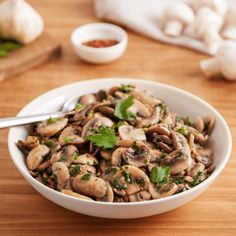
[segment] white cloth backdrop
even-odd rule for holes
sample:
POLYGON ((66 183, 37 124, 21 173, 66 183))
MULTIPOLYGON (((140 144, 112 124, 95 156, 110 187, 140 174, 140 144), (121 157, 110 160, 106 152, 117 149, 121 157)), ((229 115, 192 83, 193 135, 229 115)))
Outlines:
MULTIPOLYGON (((189 2, 189 0, 95 0, 95 12, 98 17, 124 26, 132 30, 141 34, 162 42, 181 46, 185 47, 199 51, 203 53, 208 53, 203 42, 199 40, 194 39, 184 35, 176 38, 166 37, 161 30, 162 26, 161 17, 161 13, 167 4, 172 4, 178 1, 185 2, 189 2)), ((228 7, 231 4, 236 4, 236 0, 227 0, 228 7)))

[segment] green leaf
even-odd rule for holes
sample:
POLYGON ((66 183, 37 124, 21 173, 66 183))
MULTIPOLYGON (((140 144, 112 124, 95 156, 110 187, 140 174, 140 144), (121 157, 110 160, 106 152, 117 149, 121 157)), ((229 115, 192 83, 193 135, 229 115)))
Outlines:
POLYGON ((98 147, 105 149, 113 148, 115 146, 119 139, 116 135, 114 131, 114 129, 108 127, 102 126, 101 125, 98 129, 89 135, 88 135, 87 139, 93 143, 98 147))
POLYGON ((81 177, 81 180, 85 180, 86 181, 90 180, 91 176, 91 174, 89 173, 86 174, 81 177))
POLYGON ((118 170, 114 167, 108 167, 105 171, 106 174, 109 174, 113 172, 115 174, 117 171, 118 170))
POLYGON ((163 167, 159 166, 161 167, 154 166, 151 170, 150 177, 151 182, 156 184, 159 183, 157 184, 162 184, 167 182, 169 177, 169 167, 163 167))
POLYGON ((73 139, 68 137, 66 137, 63 139, 64 143, 69 143, 73 141, 73 139))
POLYGON ((129 93, 131 90, 131 86, 129 85, 121 84, 121 86, 119 88, 120 91, 124 93, 129 93))
POLYGON ((4 50, 0 49, 0 57, 6 57, 8 54, 8 52, 4 50))
POLYGON ((178 129, 178 132, 183 135, 186 135, 186 131, 184 127, 180 127, 182 128, 178 129))
POLYGON ((53 147, 54 143, 51 141, 45 141, 42 143, 50 148, 53 147))
POLYGON ((75 109, 79 110, 83 108, 83 105, 79 103, 77 103, 75 107, 75 109))
POLYGON ((200 170, 194 178, 194 180, 191 184, 191 187, 194 187, 201 183, 202 181, 200 178, 203 174, 200 170))
POLYGON ((131 112, 128 111, 128 109, 132 106, 134 102, 133 101, 133 96, 129 96, 127 99, 123 100, 118 100, 116 104, 114 115, 118 118, 122 120, 129 120, 127 121, 133 120, 133 119, 135 116, 135 114, 131 112))
POLYGON ((57 118, 52 118, 51 116, 48 120, 48 123, 51 124, 56 123, 57 122, 57 118))
POLYGON ((131 174, 125 171, 124 172, 123 170, 122 175, 127 183, 131 184, 132 182, 133 184, 133 178, 131 174))
POLYGON ((192 125, 192 121, 191 120, 188 116, 183 119, 184 120, 184 124, 190 126, 192 125))
POLYGON ((78 164, 76 165, 71 169, 70 170, 70 176, 74 177, 75 176, 79 174, 80 172, 80 165, 78 164))

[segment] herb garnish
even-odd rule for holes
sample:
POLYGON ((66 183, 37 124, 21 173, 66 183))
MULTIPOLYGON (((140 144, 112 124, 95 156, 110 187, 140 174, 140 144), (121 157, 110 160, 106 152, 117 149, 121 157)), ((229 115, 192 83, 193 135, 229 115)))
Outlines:
POLYGON ((125 184, 122 185, 122 183, 121 185, 118 178, 115 178, 114 181, 114 185, 117 190, 123 190, 127 189, 128 186, 125 184))
POLYGON ((82 109, 83 105, 79 103, 78 102, 75 106, 75 109, 79 110, 82 109))
POLYGON ((186 131, 184 127, 182 127, 176 131, 180 132, 179 133, 185 136, 186 135, 186 131))
POLYGON ((79 154, 78 151, 74 151, 72 154, 72 159, 74 160, 78 159, 79 154))
POLYGON ((115 174, 117 171, 118 170, 114 167, 108 167, 105 171, 106 174, 109 174, 113 172, 115 174))
POLYGON ((167 167, 163 167, 159 166, 161 167, 154 166, 151 170, 150 177, 151 182, 157 184, 162 184, 167 182, 169 178, 169 169, 171 168, 167 167))
POLYGON ((135 116, 136 115, 132 112, 128 111, 128 109, 132 106, 134 102, 133 101, 133 96, 129 96, 127 99, 123 100, 118 100, 116 104, 114 115, 118 118, 122 120, 126 120, 131 121, 135 116))
POLYGON ((190 126, 192 125, 192 122, 188 116, 183 119, 184 120, 184 124, 190 126))
POLYGON ((57 118, 52 118, 51 116, 48 120, 48 123, 51 124, 56 123, 57 122, 57 118))
POLYGON ((45 141, 42 143, 50 148, 53 147, 54 143, 51 141, 45 141))
POLYGON ((143 178, 137 178, 136 181, 136 183, 142 186, 146 183, 145 182, 143 178))
POLYGON ((121 84, 121 86, 119 88, 120 91, 124 93, 129 93, 131 90, 131 86, 129 85, 121 84))
POLYGON ((182 184, 184 182, 184 178, 182 177, 177 178, 173 179, 173 182, 176 184, 182 184))
POLYGON ((108 127, 104 126, 100 126, 98 129, 89 135, 88 135, 87 139, 91 141, 93 143, 98 147, 100 147, 104 149, 108 149, 114 147, 118 141, 119 139, 116 135, 113 128, 108 127))
POLYGON ((75 165, 71 170, 70 168, 70 176, 74 177, 75 176, 79 174, 80 172, 80 164, 75 165))
POLYGON ((73 139, 68 137, 66 137, 63 139, 64 143, 69 143, 73 141, 73 139))
POLYGON ((127 183, 131 184, 132 182, 133 184, 133 178, 131 174, 125 171, 122 171, 122 175, 127 183))
POLYGON ((191 184, 191 187, 193 187, 201 183, 203 181, 199 178, 203 175, 203 172, 199 171, 195 177, 194 176, 194 180, 191 184))
POLYGON ((86 174, 81 177, 81 180, 89 181, 91 177, 91 174, 89 173, 86 174))

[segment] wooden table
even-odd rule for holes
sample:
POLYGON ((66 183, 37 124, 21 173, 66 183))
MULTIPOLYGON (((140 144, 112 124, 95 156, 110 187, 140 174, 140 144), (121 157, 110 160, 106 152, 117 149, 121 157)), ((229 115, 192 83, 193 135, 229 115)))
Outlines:
MULTIPOLYGON (((198 53, 172 46, 158 43, 128 31, 129 35, 129 46, 123 58, 109 65, 94 66, 84 63, 77 58, 71 46, 69 38, 72 31, 77 26, 98 20, 94 17, 92 0, 35 0, 31 2, 39 11, 45 19, 46 27, 54 36, 61 39, 63 50, 62 57, 47 64, 10 79, 0 82, 0 116, 14 116, 27 103, 39 95, 55 87, 77 81, 106 77, 131 77, 167 83, 186 90, 206 100, 220 111, 230 126, 234 141, 236 137, 236 83, 231 83, 221 80, 206 79, 199 69, 199 61, 207 57, 198 53)), ((7 147, 7 138, 8 130, 2 130, 0 134, 0 235, 101 235, 179 235, 183 236, 208 235, 236 235, 236 142, 233 143, 233 151, 229 162, 223 172, 214 184, 198 198, 178 209, 164 214, 141 219, 127 220, 112 220, 95 218, 75 213, 58 206, 43 197, 32 188, 23 178, 11 161, 7 147)))

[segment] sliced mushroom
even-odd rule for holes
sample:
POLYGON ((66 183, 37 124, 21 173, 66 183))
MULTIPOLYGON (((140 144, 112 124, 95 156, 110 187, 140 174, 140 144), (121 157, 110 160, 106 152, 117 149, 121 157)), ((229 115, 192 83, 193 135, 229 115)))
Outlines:
POLYGON ((105 196, 107 192, 107 187, 106 182, 102 179, 91 175, 89 178, 90 179, 83 179, 84 176, 79 175, 75 177, 72 184, 75 191, 84 195, 93 197, 97 198, 101 198, 105 196))
POLYGON ((198 117, 197 117, 193 125, 194 125, 195 129, 199 131, 199 132, 203 132, 204 129, 204 125, 205 126, 203 121, 202 118, 198 117))
POLYGON ((82 96, 81 96, 79 100, 79 103, 84 106, 91 104, 96 103, 97 99, 96 101, 96 96, 93 94, 87 94, 82 96))
POLYGON ((157 124, 160 120, 160 107, 156 106, 158 107, 155 107, 150 117, 151 118, 143 119, 142 120, 137 122, 136 125, 137 128, 150 127, 152 125, 157 124))
POLYGON ((102 117, 95 117, 90 120, 84 125, 81 133, 81 137, 85 139, 89 134, 91 132, 95 129, 96 129, 103 125, 104 126, 111 127, 113 125, 113 121, 110 119, 106 117, 100 116, 102 117))
POLYGON ((114 176, 120 169, 119 167, 115 166, 112 166, 108 167, 104 170, 102 174, 102 178, 106 181, 112 184, 114 180, 114 176))
POLYGON ((191 168, 192 164, 192 160, 190 154, 184 149, 179 149, 177 150, 176 150, 171 153, 166 157, 162 160, 162 164, 170 167, 170 172, 171 174, 175 174, 179 173, 184 170, 191 168))
POLYGON ((26 144, 29 149, 32 149, 38 146, 39 144, 39 140, 37 136, 28 136, 26 140, 26 144))
POLYGON ((91 173, 92 175, 96 175, 96 168, 93 166, 86 164, 82 164, 84 165, 80 165, 80 170, 79 174, 82 175, 86 174, 87 173, 91 173))
POLYGON ((95 201, 93 199, 88 197, 74 192, 69 190, 64 190, 64 188, 61 192, 67 195, 75 197, 81 199, 91 201, 95 201))
POLYGON ((138 116, 145 118, 147 118, 151 116, 151 113, 149 109, 141 102, 135 99, 133 99, 133 104, 128 110, 128 111, 133 113, 138 116))
POLYGON ((60 190, 65 186, 68 179, 70 178, 69 171, 65 163, 61 162, 54 162, 52 165, 53 174, 57 177, 57 188, 60 190))
POLYGON ((170 132, 168 126, 165 124, 157 124, 153 126, 152 125, 149 129, 148 127, 147 133, 153 133, 155 132, 162 135, 170 136, 170 132))
POLYGON ((129 197, 129 201, 132 202, 144 201, 149 200, 151 199, 151 195, 148 191, 144 190, 141 191, 136 193, 128 196, 129 197))
POLYGON ((121 165, 122 157, 123 153, 125 152, 127 148, 121 147, 120 147, 116 149, 115 150, 112 154, 111 158, 111 162, 112 166, 119 166, 121 165))
POLYGON ((79 154, 78 159, 77 157, 75 161, 74 159, 74 163, 85 164, 90 165, 94 166, 92 165, 98 165, 98 161, 97 158, 92 155, 88 153, 80 155, 79 154))
POLYGON ((196 155, 197 162, 198 161, 202 163, 207 167, 211 166, 213 163, 212 150, 210 149, 199 149, 198 152, 199 155, 196 155))
POLYGON ((168 183, 163 185, 157 190, 155 185, 154 187, 154 185, 150 183, 148 190, 151 195, 153 199, 156 199, 165 197, 173 195, 178 189, 178 185, 177 185, 174 183, 168 183))
POLYGON ((38 146, 32 149, 29 153, 26 159, 26 163, 29 170, 34 170, 38 168, 38 167, 41 163, 46 155, 49 154, 50 150, 46 145, 38 145, 38 146))
POLYGON ((212 131, 214 127, 215 123, 215 118, 212 116, 207 116, 202 118, 204 123, 204 130, 206 130, 207 134, 211 134, 212 131))
POLYGON ((37 131, 41 136, 46 137, 50 137, 56 134, 63 129, 64 129, 68 122, 68 119, 66 118, 62 118, 60 119, 56 119, 55 122, 51 123, 50 122, 49 120, 43 122, 38 125, 37 130, 37 131))
POLYGON ((107 160, 111 160, 112 155, 113 151, 109 150, 102 150, 100 151, 100 155, 103 159, 107 160))
POLYGON ((138 141, 138 140, 142 141, 146 141, 145 131, 144 133, 143 129, 136 129, 132 126, 128 125, 121 125, 118 129, 119 137, 120 135, 121 140, 134 140, 138 141))
POLYGON ((133 165, 139 167, 145 166, 148 164, 149 164, 151 157, 151 152, 149 148, 142 142, 141 141, 137 141, 132 147, 128 148, 127 148, 123 151, 122 156, 125 162, 131 165, 133 165))
POLYGON ((51 159, 51 163, 58 162, 60 161, 66 164, 66 166, 68 166, 74 161, 78 158, 79 153, 77 148, 73 145, 66 145, 60 150, 62 151, 57 152, 53 154, 52 153, 51 159))
POLYGON ((178 150, 178 149, 182 149, 183 148, 188 150, 189 153, 189 147, 187 141, 187 139, 181 134, 177 132, 172 131, 171 133, 174 147, 178 150))
POLYGON ((200 163, 198 163, 193 167, 189 173, 190 176, 193 177, 198 176, 196 175, 200 172, 203 172, 205 168, 205 165, 199 162, 200 163))
POLYGON ((113 190, 110 184, 111 183, 106 182, 107 190, 107 191, 104 197, 100 198, 97 198, 98 201, 109 202, 113 202, 114 198, 114 195, 113 190))
POLYGON ((128 148, 133 146, 136 141, 134 140, 119 140, 116 145, 116 146, 120 147, 124 147, 128 148))
POLYGON ((166 152, 169 153, 173 151, 173 148, 170 146, 163 142, 157 142, 156 144, 158 145, 156 146, 162 149, 166 152))
POLYGON ((61 145, 68 144, 80 144, 84 143, 84 139, 80 136, 78 134, 78 128, 74 126, 68 126, 70 127, 66 127, 62 132, 59 137, 59 142, 61 145))
POLYGON ((101 102, 106 99, 107 99, 107 91, 102 89, 100 90, 96 93, 96 99, 100 102, 101 102))

